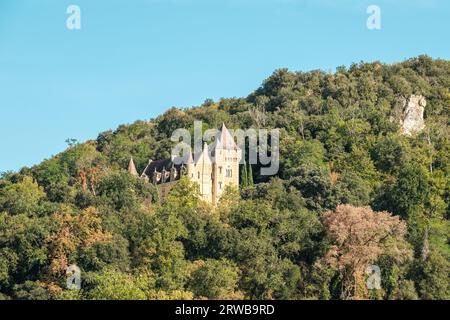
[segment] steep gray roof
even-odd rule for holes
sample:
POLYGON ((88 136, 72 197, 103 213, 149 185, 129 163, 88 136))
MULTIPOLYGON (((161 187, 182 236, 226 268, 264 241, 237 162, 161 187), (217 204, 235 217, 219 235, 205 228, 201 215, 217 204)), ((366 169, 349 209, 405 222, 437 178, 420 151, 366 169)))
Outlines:
POLYGON ((150 178, 152 178, 153 175, 155 171, 160 172, 164 170, 169 171, 172 167, 175 168, 179 173, 181 169, 181 168, 191 161, 192 161, 192 155, 188 155, 183 158, 183 157, 170 158, 161 160, 154 161, 150 160, 149 163, 142 173, 142 176, 146 176, 150 178))

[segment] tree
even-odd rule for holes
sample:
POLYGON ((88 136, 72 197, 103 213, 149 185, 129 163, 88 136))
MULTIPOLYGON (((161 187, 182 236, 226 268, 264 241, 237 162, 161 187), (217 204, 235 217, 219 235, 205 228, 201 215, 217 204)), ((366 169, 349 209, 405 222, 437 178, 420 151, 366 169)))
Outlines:
POLYGON ((54 228, 46 240, 49 251, 50 260, 49 273, 52 277, 58 277, 63 273, 72 261, 76 252, 81 248, 88 248, 97 243, 105 242, 110 240, 111 236, 110 234, 102 230, 101 221, 98 210, 94 208, 87 208, 78 214, 74 214, 70 208, 66 207, 62 207, 59 211, 55 212, 52 217, 54 228))
POLYGON ((147 293, 153 285, 154 281, 150 276, 143 274, 136 276, 112 270, 105 269, 98 273, 92 273, 85 275, 84 286, 88 288, 86 293, 84 295, 87 299, 96 300, 143 300, 147 299, 147 293))
POLYGON ((29 215, 37 215, 41 201, 44 200, 46 195, 42 188, 36 183, 32 177, 26 176, 18 183, 14 184, 10 184, 0 190, 0 211, 6 211, 12 214, 18 214, 23 213, 29 215))
POLYGON ((34 281, 36 278, 45 276, 36 270, 45 270, 48 262, 48 249, 45 241, 49 234, 50 230, 49 217, 33 217, 23 214, 14 215, 12 216, 6 213, 0 213, 0 291, 8 294, 12 294, 14 285, 25 283, 27 280, 34 281))
POLYGON ((33 169, 33 175, 40 186, 42 186, 47 195, 48 200, 54 202, 61 202, 59 203, 70 202, 73 198, 73 193, 72 188, 69 184, 71 177, 66 171, 64 167, 61 163, 60 159, 55 157, 55 158, 50 159, 43 162, 34 168, 33 169))
POLYGON ((406 218, 418 212, 418 210, 424 209, 424 206, 430 195, 430 188, 428 176, 425 169, 416 165, 406 165, 401 170, 394 186, 389 193, 392 208, 392 212, 400 215, 405 218, 406 218))
POLYGON ((244 164, 242 166, 241 179, 240 184, 242 188, 246 188, 248 185, 248 175, 246 162, 244 160, 244 164))
POLYGON ((14 289, 14 299, 21 300, 46 300, 50 299, 50 295, 46 287, 45 283, 38 281, 31 281, 27 280, 22 284, 15 285, 13 291, 14 289))
POLYGON ((254 184, 253 177, 253 173, 252 166, 253 165, 249 164, 248 172, 247 177, 248 175, 247 182, 248 186, 252 187, 254 184))
POLYGON ((415 271, 415 275, 418 285, 418 291, 422 299, 431 300, 450 300, 450 284, 448 280, 450 275, 450 264, 448 260, 437 251, 434 250, 430 252, 428 257, 423 263, 418 259, 415 271))
POLYGON ((390 255, 400 263, 404 262, 411 258, 412 253, 406 244, 404 237, 406 233, 406 224, 397 216, 393 216, 388 212, 375 212, 368 208, 356 208, 349 205, 339 205, 334 212, 327 212, 324 218, 324 224, 328 238, 332 244, 324 258, 324 262, 337 270, 341 276, 342 294, 343 298, 365 298, 367 293, 364 284, 364 273, 367 266, 376 262, 381 255, 390 255))
POLYGON ((237 292, 239 276, 239 270, 235 264, 225 259, 218 260, 208 259, 205 261, 198 261, 196 270, 192 272, 188 285, 191 291, 195 293, 199 297, 205 297, 209 299, 236 299, 243 298, 242 293, 237 292))
POLYGON ((152 202, 157 202, 159 198, 155 186, 131 175, 124 171, 119 172, 113 171, 107 173, 101 177, 97 190, 98 190, 98 195, 103 202, 117 210, 121 210, 126 208, 131 209, 138 207, 142 203, 148 205, 152 202))
POLYGON ((179 290, 170 291, 156 290, 150 290, 147 295, 148 300, 193 300, 194 296, 192 292, 179 290))
POLYGON ((297 174, 288 180, 290 185, 298 190, 306 201, 306 205, 310 210, 319 211, 319 212, 328 209, 334 209, 339 202, 337 198, 335 189, 330 178, 330 173, 328 169, 305 165, 298 169, 297 174))
POLYGON ((251 299, 287 299, 288 297, 295 298, 298 294, 298 289, 301 279, 300 268, 288 259, 283 259, 277 256, 276 248, 272 244, 273 238, 266 232, 259 232, 253 227, 241 229, 236 235, 234 252, 232 256, 233 260, 239 262, 239 267, 242 272, 240 289, 244 290, 246 296, 251 299))
POLYGON ((202 205, 196 184, 192 183, 187 177, 183 177, 172 189, 162 205, 156 209, 155 214, 151 216, 141 238, 135 245, 139 255, 140 267, 151 269, 154 274, 156 281, 156 289, 166 291, 183 290, 188 273, 188 263, 185 259, 185 248, 182 241, 188 237, 188 230, 184 222, 202 205))
POLYGON ((301 170, 301 168, 307 166, 317 168, 325 168, 324 157, 325 150, 321 142, 316 140, 309 141, 301 140, 293 140, 290 136, 282 141, 281 148, 281 157, 280 155, 281 163, 281 177, 286 178, 298 174, 301 170))
POLYGON ((0 299, 201 299, 205 298, 288 299, 337 299, 341 298, 400 299, 448 299, 449 275, 450 193, 448 179, 450 175, 450 145, 448 120, 450 116, 449 61, 420 56, 397 64, 355 63, 334 73, 317 70, 309 72, 276 71, 256 90, 244 98, 225 98, 188 109, 172 108, 164 114, 148 121, 137 121, 100 134, 96 140, 83 142, 71 141, 68 149, 33 167, 0 174, 0 299), (230 127, 247 129, 259 124, 267 128, 280 128, 280 170, 275 177, 258 177, 251 172, 260 166, 241 164, 241 190, 227 188, 215 208, 202 201, 197 186, 184 177, 176 183, 167 197, 160 202, 156 186, 125 172, 131 156, 139 173, 145 168, 149 159, 158 160, 170 157, 172 131, 178 128, 192 129, 194 119, 203 120, 203 129, 216 128, 223 122, 230 127), (401 135, 399 121, 404 112, 402 100, 410 94, 422 94, 427 100, 424 131, 410 137, 401 135), (65 290, 65 265, 75 263, 83 270, 83 290, 65 290), (381 290, 366 291, 364 270, 369 262, 382 268, 381 290), (411 261, 411 245, 416 259, 411 261))

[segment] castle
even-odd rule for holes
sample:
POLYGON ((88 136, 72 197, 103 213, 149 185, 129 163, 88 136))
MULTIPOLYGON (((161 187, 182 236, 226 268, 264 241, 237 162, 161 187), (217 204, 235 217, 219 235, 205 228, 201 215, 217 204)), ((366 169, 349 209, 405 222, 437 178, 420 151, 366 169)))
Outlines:
MULTIPOLYGON (((159 194, 162 199, 166 196, 182 176, 186 176, 198 185, 200 194, 203 200, 215 206, 227 186, 239 187, 239 164, 241 160, 242 151, 235 142, 233 137, 223 123, 220 134, 212 144, 204 143, 202 151, 198 154, 189 153, 186 157, 174 157, 167 159, 154 161, 150 160, 140 177, 157 186, 159 194)), ((128 167, 129 173, 135 176, 139 176, 132 158, 128 167)))

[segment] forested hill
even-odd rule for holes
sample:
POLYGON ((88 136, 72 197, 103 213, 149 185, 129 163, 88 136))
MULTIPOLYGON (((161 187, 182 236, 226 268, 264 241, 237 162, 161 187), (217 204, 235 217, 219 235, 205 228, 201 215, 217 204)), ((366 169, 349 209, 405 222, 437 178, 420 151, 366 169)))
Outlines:
POLYGON ((72 141, 66 151, 33 167, 3 174, 0 183, 0 299, 329 299, 352 298, 393 299, 450 299, 449 203, 450 199, 450 61, 420 56, 398 64, 362 63, 337 68, 336 73, 277 70, 247 97, 205 101, 201 106, 188 109, 172 108, 157 118, 121 126, 115 130, 101 133, 96 140, 83 143, 72 141), (130 157, 134 158, 140 173, 149 161, 170 157, 172 132, 178 128, 192 128, 195 120, 202 120, 205 128, 218 128, 223 122, 230 128, 281 128, 280 171, 276 177, 259 177, 259 166, 244 168, 253 175, 243 182, 240 190, 229 190, 216 209, 200 202, 196 196, 196 188, 186 179, 179 183, 162 205, 153 186, 128 174, 126 170, 130 157), (413 94, 425 97, 425 129, 411 136, 403 135, 400 123, 406 102, 413 94), (66 290, 66 269, 71 263, 81 267, 82 290, 66 290), (381 271, 381 289, 370 290, 366 285, 366 267, 377 264, 381 271))

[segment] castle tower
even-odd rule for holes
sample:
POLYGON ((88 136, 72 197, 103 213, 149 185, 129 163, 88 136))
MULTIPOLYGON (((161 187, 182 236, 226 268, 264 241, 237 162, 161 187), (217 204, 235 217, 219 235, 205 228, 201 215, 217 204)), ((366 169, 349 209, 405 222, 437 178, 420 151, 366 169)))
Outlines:
POLYGON ((212 203, 212 162, 208 152, 208 144, 204 143, 202 152, 194 157, 194 161, 189 161, 187 166, 188 170, 188 174, 192 181, 197 183, 199 186, 199 191, 202 196, 202 200, 212 203))
POLYGON ((223 123, 220 135, 212 146, 212 153, 214 157, 213 172, 212 201, 213 205, 216 205, 227 186, 239 187, 239 164, 242 156, 242 152, 235 142, 233 137, 224 124, 223 123))

